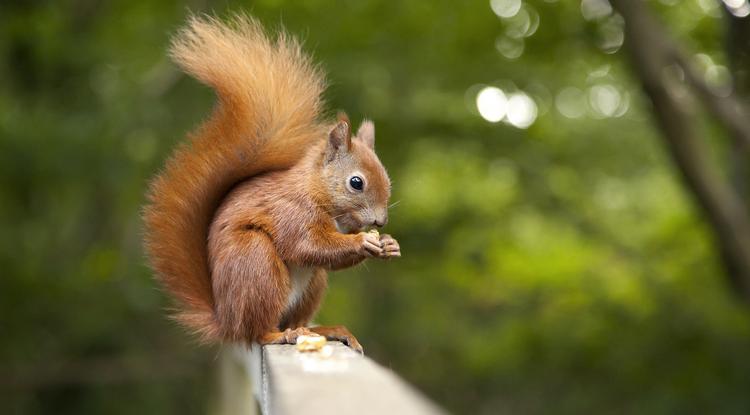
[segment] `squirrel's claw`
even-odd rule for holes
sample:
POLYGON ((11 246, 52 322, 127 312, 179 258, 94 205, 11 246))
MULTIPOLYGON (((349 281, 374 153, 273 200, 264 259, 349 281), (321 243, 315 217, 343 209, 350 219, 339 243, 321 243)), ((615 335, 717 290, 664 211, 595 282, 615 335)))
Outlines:
POLYGON ((380 242, 383 249, 383 251, 380 255, 381 258, 388 259, 402 256, 401 255, 400 246, 396 239, 391 236, 387 234, 383 234, 380 238, 380 242))

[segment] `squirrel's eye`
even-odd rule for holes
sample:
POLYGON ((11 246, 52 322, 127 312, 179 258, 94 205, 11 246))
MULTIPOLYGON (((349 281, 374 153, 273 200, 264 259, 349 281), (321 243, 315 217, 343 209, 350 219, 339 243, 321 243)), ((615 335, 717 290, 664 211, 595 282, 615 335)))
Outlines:
POLYGON ((354 176, 349 179, 349 183, 351 187, 355 190, 359 191, 363 190, 364 184, 364 183, 361 177, 357 176, 354 176))

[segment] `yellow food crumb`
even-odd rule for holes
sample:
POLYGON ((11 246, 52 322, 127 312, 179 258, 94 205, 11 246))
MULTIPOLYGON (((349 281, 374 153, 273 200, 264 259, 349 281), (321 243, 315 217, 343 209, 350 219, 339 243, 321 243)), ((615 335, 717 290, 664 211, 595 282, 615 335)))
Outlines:
POLYGON ((327 341, 324 336, 316 335, 301 335, 297 337, 296 346, 298 351, 303 352, 311 352, 320 351, 326 345, 327 341))

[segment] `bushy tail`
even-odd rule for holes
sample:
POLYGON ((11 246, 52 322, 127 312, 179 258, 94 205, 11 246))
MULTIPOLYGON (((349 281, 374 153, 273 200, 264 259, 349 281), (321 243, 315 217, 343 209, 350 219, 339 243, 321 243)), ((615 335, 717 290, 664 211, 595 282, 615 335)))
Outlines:
POLYGON ((214 318, 214 304, 207 258, 207 235, 210 222, 221 199, 235 183, 262 172, 290 167, 302 158, 304 152, 322 136, 318 119, 322 105, 320 96, 324 88, 323 75, 302 52, 298 42, 283 32, 271 38, 255 19, 241 14, 225 24, 212 17, 194 17, 172 40, 170 55, 185 71, 214 89, 218 96, 218 103, 211 117, 189 136, 189 140, 174 151, 163 170, 152 182, 144 215, 146 231, 145 246, 153 269, 166 290, 176 298, 178 305, 177 319, 206 341, 219 340, 220 333, 214 318))

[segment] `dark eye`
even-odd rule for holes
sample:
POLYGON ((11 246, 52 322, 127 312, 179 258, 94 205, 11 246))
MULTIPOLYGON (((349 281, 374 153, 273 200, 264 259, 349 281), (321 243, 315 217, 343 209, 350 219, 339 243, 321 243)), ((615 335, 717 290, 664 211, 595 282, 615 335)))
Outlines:
POLYGON ((361 177, 357 176, 354 176, 349 179, 349 183, 351 187, 355 190, 359 191, 363 190, 364 184, 364 183, 361 177))

